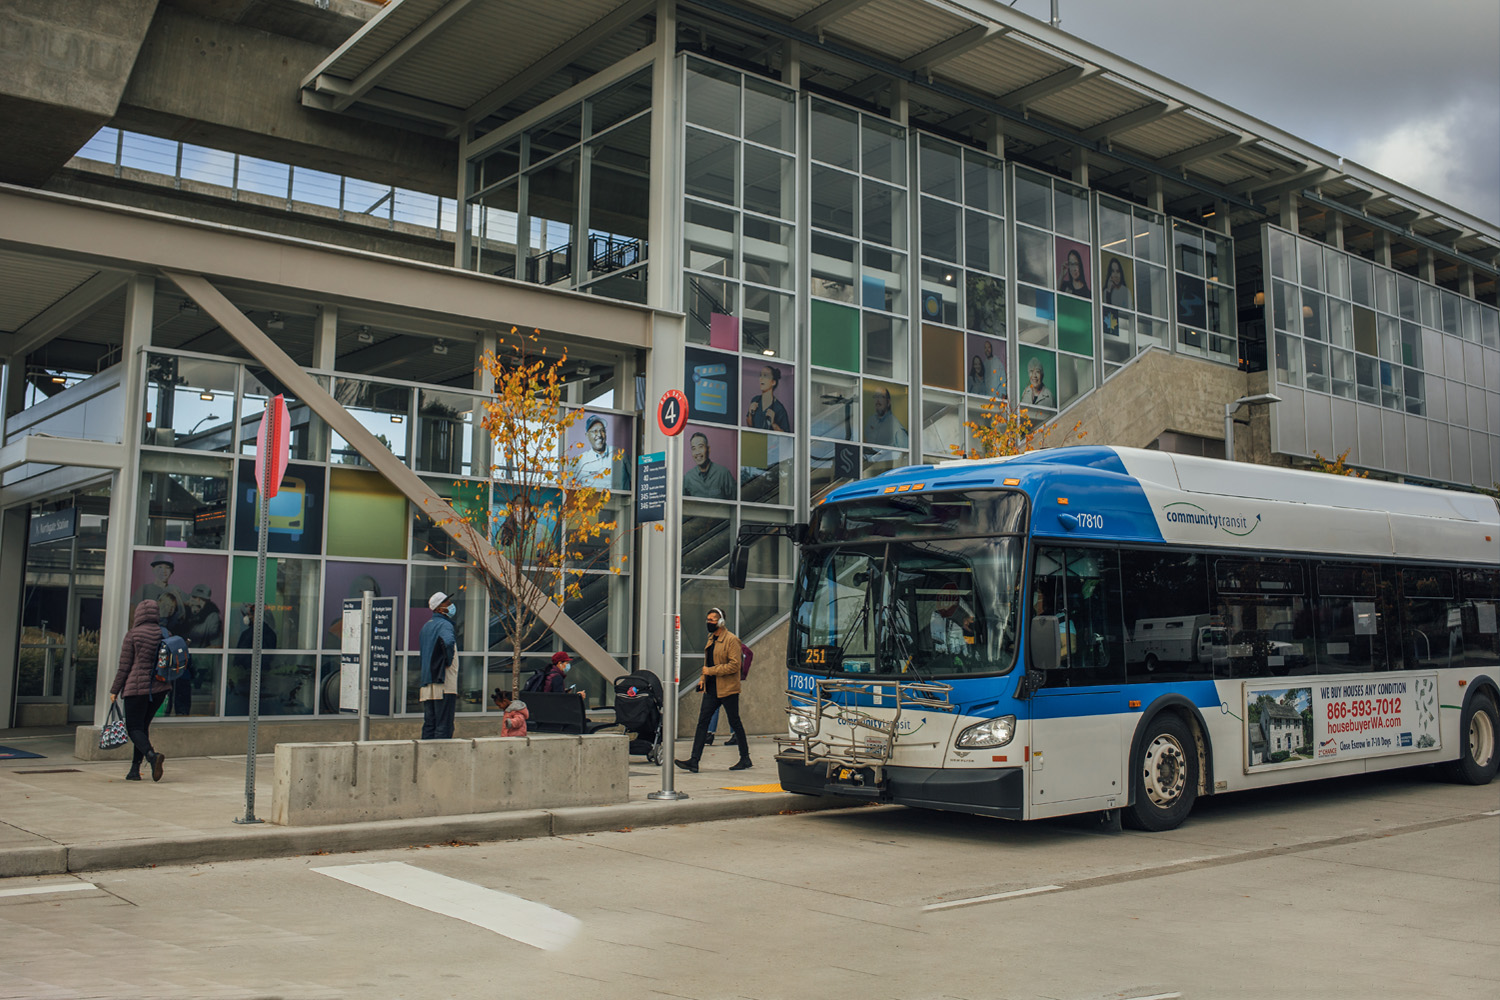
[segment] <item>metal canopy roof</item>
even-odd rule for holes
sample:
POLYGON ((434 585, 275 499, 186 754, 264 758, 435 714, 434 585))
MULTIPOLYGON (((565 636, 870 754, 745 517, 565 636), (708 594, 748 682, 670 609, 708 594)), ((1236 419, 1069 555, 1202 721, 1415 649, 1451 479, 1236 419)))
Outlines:
MULTIPOLYGON (((1086 153, 1092 186, 1139 200, 1161 182, 1169 211, 1182 216, 1229 207, 1237 223, 1259 220, 1285 193, 1317 188, 1326 204, 1308 202, 1305 214, 1315 216, 1331 204, 1368 228, 1390 230, 1412 254, 1422 246, 1476 267, 1481 278, 1491 282, 1500 245, 1500 228, 1329 152, 993 0, 679 0, 678 47, 775 75, 789 43, 797 43, 803 86, 884 111, 904 95, 912 125, 982 142, 998 128, 1008 158, 1067 173, 1080 150, 1086 153)), ((302 103, 457 136, 462 129, 487 130, 521 114, 653 40, 656 0, 581 0, 544 4, 514 0, 397 0, 378 14, 303 80, 302 103)))

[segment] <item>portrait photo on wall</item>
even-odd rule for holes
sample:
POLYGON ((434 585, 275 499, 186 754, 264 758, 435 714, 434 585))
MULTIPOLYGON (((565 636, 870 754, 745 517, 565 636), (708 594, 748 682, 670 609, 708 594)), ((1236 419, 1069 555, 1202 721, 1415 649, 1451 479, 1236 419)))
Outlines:
POLYGON ((1006 365, 1006 340, 969 333, 967 337, 965 390, 969 393, 988 397, 992 395, 1004 397, 1007 390, 1006 365))
POLYGON ((630 468, 633 461, 633 442, 631 438, 631 422, 627 416, 611 413, 588 412, 568 427, 565 438, 565 460, 578 483, 603 489, 630 489, 630 468))
POLYGON ((223 606, 228 567, 227 556, 168 552, 136 552, 132 559, 131 602, 132 622, 136 608, 143 599, 157 601, 160 624, 172 633, 187 640, 191 649, 223 648, 225 628, 223 606))
MULTIPOLYGON (((313 555, 321 554, 323 543, 324 468, 292 464, 287 469, 276 496, 269 502, 267 552, 313 555)), ((235 495, 235 549, 242 551, 256 551, 258 547, 259 517, 258 495, 253 462, 241 460, 235 495)))
POLYGON ((1175 275, 1177 290, 1177 318, 1180 325, 1195 327, 1201 329, 1206 328, 1207 316, 1205 282, 1201 279, 1179 273, 1175 275))
POLYGON ((689 423, 682 434, 684 453, 683 496, 723 500, 735 500, 736 490, 734 470, 738 467, 737 444, 737 433, 734 429, 689 423))
POLYGON ((1088 245, 1080 242, 1059 237, 1056 241, 1057 283, 1057 291, 1086 298, 1091 297, 1090 250, 1088 245))
POLYGON ((742 394, 743 426, 754 429, 791 433, 794 429, 792 413, 795 398, 793 365, 771 361, 760 363, 753 359, 746 359, 743 365, 742 394))
POLYGON ((553 489, 533 489, 528 493, 516 486, 496 483, 492 492, 492 504, 489 521, 491 543, 510 556, 518 556, 528 560, 537 559, 546 560, 555 559, 561 540, 559 532, 559 516, 564 499, 561 491, 553 489), (530 496, 533 537, 524 547, 517 549, 510 510, 513 497, 530 496))
MULTIPOLYGON (((341 646, 342 632, 343 602, 345 598, 359 598, 366 589, 371 590, 374 597, 395 597, 398 610, 405 606, 406 567, 401 564, 390 564, 330 561, 325 563, 324 604, 322 619, 324 623, 322 646, 326 649, 337 649, 341 646)), ((397 613, 395 641, 397 648, 402 648, 402 615, 397 613)))
POLYGON ((1019 347, 1018 356, 1019 369, 1025 380, 1020 386, 1016 401, 1023 406, 1055 408, 1056 360, 1054 352, 1037 349, 1024 344, 1019 347))
POLYGON ((685 350, 685 390, 689 403, 689 418, 693 421, 737 425, 743 419, 739 402, 739 356, 687 346, 685 350))
POLYGON ((907 387, 866 379, 863 384, 863 401, 865 417, 862 439, 865 444, 898 448, 909 448, 908 419, 908 392, 907 387))

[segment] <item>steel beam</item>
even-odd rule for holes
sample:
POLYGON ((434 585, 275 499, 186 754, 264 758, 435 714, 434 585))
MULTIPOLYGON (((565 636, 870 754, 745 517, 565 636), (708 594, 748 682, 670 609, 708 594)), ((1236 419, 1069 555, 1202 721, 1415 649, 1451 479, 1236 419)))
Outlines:
MULTIPOLYGON (((167 270, 163 273, 206 311, 285 386, 292 396, 307 405, 428 518, 438 525, 494 579, 503 583, 513 576, 512 566, 482 535, 462 529, 458 513, 388 449, 314 379, 205 278, 198 274, 167 270)), ((627 671, 538 587, 525 577, 514 596, 538 615, 540 621, 609 682, 627 671)))

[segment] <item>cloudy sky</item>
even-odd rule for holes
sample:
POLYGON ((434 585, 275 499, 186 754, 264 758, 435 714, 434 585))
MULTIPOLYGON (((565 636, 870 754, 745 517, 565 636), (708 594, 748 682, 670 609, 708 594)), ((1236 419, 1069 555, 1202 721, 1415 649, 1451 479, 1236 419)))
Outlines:
MULTIPOLYGON (((1500 5, 1491 0, 1107 0, 1060 0, 1062 29, 1331 152, 1346 157, 1482 219, 1500 224, 1500 5)), ((1050 18, 1050 0, 1016 0, 1015 9, 1044 21, 1050 18)))

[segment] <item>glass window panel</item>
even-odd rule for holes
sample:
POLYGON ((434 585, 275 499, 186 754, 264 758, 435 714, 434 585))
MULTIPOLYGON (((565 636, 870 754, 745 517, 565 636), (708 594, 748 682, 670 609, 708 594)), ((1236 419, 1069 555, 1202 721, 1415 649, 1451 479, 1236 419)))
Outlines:
MULTIPOLYGON (((273 395, 282 394, 288 408, 290 431, 289 458, 296 460, 322 460, 326 453, 327 429, 323 421, 307 406, 291 396, 270 373, 258 368, 246 368, 244 375, 243 393, 240 403, 239 435, 241 453, 255 455, 260 416, 273 395)), ((323 376, 313 376, 318 383, 326 387, 328 380, 323 376)))
POLYGON ((1056 319, 1054 292, 1019 285, 1017 292, 1017 332, 1021 343, 1050 347, 1053 343, 1053 335, 1056 319))
POLYGON ((1355 355, 1347 350, 1333 349, 1331 353, 1331 366, 1330 389, 1333 394, 1345 398, 1353 398, 1355 391, 1355 355))
POLYGON ((1375 307, 1375 294, 1374 267, 1370 262, 1354 258, 1348 260, 1350 271, 1350 296, 1355 303, 1368 307, 1375 307))
POLYGON ((1302 296, 1302 306, 1301 310, 1303 327, 1302 332, 1305 337, 1321 340, 1326 340, 1325 315, 1325 299, 1321 294, 1304 289, 1302 296))
POLYGON ((1344 298, 1350 298, 1349 258, 1343 253, 1330 247, 1324 249, 1326 290, 1329 295, 1344 298))
POLYGON ((737 136, 740 130, 740 73, 714 64, 691 61, 689 65, 689 77, 686 89, 686 117, 689 122, 737 136))
POLYGON ((1381 361, 1379 365, 1379 375, 1382 398, 1382 405, 1387 408, 1396 409, 1401 409, 1401 391, 1402 382, 1400 366, 1381 361))
POLYGON ((969 211, 965 217, 966 239, 966 249, 965 260, 971 269, 987 271, 998 274, 1003 273, 1005 268, 1004 256, 1005 240, 1004 222, 998 218, 969 211))
POLYGON ((1106 307, 1102 311, 1102 323, 1101 328, 1104 360, 1119 363, 1129 360, 1133 353, 1133 338, 1134 318, 1131 313, 1106 307))
POLYGON ((652 70, 647 68, 587 99, 591 114, 590 129, 592 135, 599 135, 611 127, 638 113, 649 110, 651 106, 652 82, 652 70))
POLYGON ((1101 196, 1098 206, 1100 253, 1128 254, 1131 252, 1131 233, 1132 218, 1129 206, 1101 196))
POLYGON ((753 146, 745 146, 743 154, 743 180, 744 186, 743 205, 745 209, 780 218, 791 218, 795 214, 794 185, 794 173, 795 161, 791 157, 753 146))
POLYGON ((1055 233, 1084 242, 1090 242, 1091 238, 1088 193, 1086 189, 1076 188, 1059 181, 1054 183, 1055 233))
POLYGON ((135 536, 137 544, 144 545, 220 549, 226 548, 230 489, 228 460, 187 454, 177 455, 143 451, 140 458, 141 479, 135 536))
POLYGON ((855 302, 856 264, 854 243, 816 232, 811 235, 812 271, 811 291, 814 295, 850 303, 855 302))
POLYGON ((689 128, 687 132, 684 168, 685 191, 687 195, 732 205, 736 203, 739 151, 739 143, 731 139, 689 128))
POLYGON ((857 160, 859 151, 858 114, 852 110, 815 100, 812 104, 810 136, 812 156, 814 160, 850 169, 858 169, 857 160))
POLYGON ((955 262, 959 261, 959 251, 962 210, 957 206, 924 196, 921 203, 921 254, 955 262))
POLYGON ((1464 332, 1462 328, 1460 310, 1460 299, 1454 293, 1444 290, 1436 291, 1440 313, 1441 328, 1444 332, 1454 336, 1462 336, 1464 332))
POLYGON ((1207 277, 1224 285, 1234 285, 1234 242, 1231 237, 1206 231, 1205 236, 1205 268, 1207 277))
MULTIPOLYGON (((458 480, 427 478, 426 483, 437 495, 452 506, 462 523, 462 530, 471 530, 484 539, 489 537, 490 496, 488 480, 458 480)), ((412 553, 415 559, 430 561, 465 563, 471 558, 453 537, 423 509, 413 505, 411 509, 412 553)))
POLYGON ((959 289, 961 284, 957 267, 923 259, 921 263, 922 320, 957 326, 960 294, 959 289))
POLYGON ((1421 322, 1429 328, 1442 329, 1442 323, 1438 299, 1438 291, 1433 287, 1426 284, 1420 284, 1418 288, 1421 322))
MULTIPOLYGON (((316 559, 267 558, 264 595, 265 613, 262 647, 270 649, 318 649, 320 644, 320 625, 319 614, 322 567, 316 559)), ((248 650, 252 648, 254 635, 251 619, 255 594, 257 559, 250 556, 236 556, 233 560, 228 602, 225 609, 225 643, 229 649, 248 650)))
POLYGON ((408 510, 406 497, 380 474, 333 467, 330 472, 327 542, 326 554, 333 556, 390 559, 405 559, 407 555, 408 510))
POLYGON ((1395 274, 1388 270, 1377 267, 1374 272, 1376 299, 1375 306, 1381 311, 1394 314, 1398 312, 1397 299, 1397 286, 1395 274))
POLYGON ((855 207, 857 196, 857 179, 854 175, 819 166, 813 166, 811 176, 811 218, 814 226, 850 236, 855 236, 855 207))
POLYGON ((905 381, 909 374, 909 350, 906 321, 879 313, 866 311, 863 315, 864 372, 868 374, 905 381))
POLYGON ((1166 347, 1168 326, 1165 320, 1152 320, 1145 317, 1136 316, 1136 348, 1138 352, 1153 344, 1159 346, 1166 347))
POLYGON ((1273 282, 1273 327, 1300 334, 1302 328, 1301 317, 1300 291, 1297 286, 1288 282, 1277 281, 1273 282))
POLYGON ((1477 343, 1481 341, 1480 330, 1480 307, 1477 302, 1467 299, 1461 300, 1463 327, 1463 336, 1465 340, 1477 343))
POLYGON ((1176 266, 1178 270, 1197 276, 1204 276, 1204 242, 1202 232, 1196 228, 1174 223, 1174 241, 1176 266))
POLYGON ((744 137, 754 142, 792 152, 796 150, 796 93, 788 89, 752 76, 743 77, 744 123, 744 137))
POLYGON ((1198 356, 1206 356, 1207 334, 1202 331, 1179 325, 1178 330, 1178 352, 1198 356))
POLYGON ((528 175, 529 189, 527 207, 530 217, 529 243, 533 251, 541 251, 546 255, 528 261, 527 280, 550 284, 571 280, 574 231, 578 208, 579 152, 575 150, 545 164, 528 175))
POLYGON ((1304 354, 1306 385, 1308 389, 1324 392, 1329 392, 1329 372, 1328 349, 1325 345, 1310 341, 1304 341, 1304 354))
POLYGON ((1136 295, 1136 307, 1139 312, 1165 318, 1168 314, 1168 282, 1166 269, 1139 262, 1136 267, 1137 290, 1136 295))
POLYGON ((866 116, 862 120, 861 130, 863 147, 862 172, 866 175, 904 186, 906 182, 906 152, 905 131, 899 126, 866 116))
POLYGON ((1016 221, 1050 230, 1052 227, 1052 194, 1050 181, 1026 171, 1017 169, 1014 177, 1015 213, 1016 221))
POLYGON ((201 451, 224 452, 235 450, 235 402, 238 365, 160 354, 150 354, 148 360, 143 443, 201 451))
POLYGON ((1415 279, 1405 275, 1394 275, 1398 297, 1399 307, 1398 312, 1401 318, 1415 322, 1421 322, 1419 295, 1419 286, 1415 279))
POLYGON ((907 241, 906 221, 907 217, 905 193, 901 190, 879 182, 866 180, 863 184, 862 212, 863 216, 863 236, 866 240, 904 249, 907 241))
MULTIPOLYGON (((322 531, 326 498, 325 470, 318 466, 291 463, 284 474, 277 496, 272 499, 268 512, 268 551, 276 553, 318 555, 322 548, 322 531)), ((253 462, 241 460, 238 471, 239 481, 233 500, 234 516, 234 548, 243 551, 255 551, 259 544, 259 504, 253 462)))
POLYGON ((861 304, 865 307, 901 313, 906 312, 905 278, 907 270, 905 254, 897 253, 874 246, 866 246, 863 250, 863 270, 861 282, 861 304))
POLYGON ((967 329, 1002 337, 1006 331, 1006 283, 1003 279, 986 274, 968 272, 967 277, 965 325, 967 329))
POLYGON ((1379 363, 1375 358, 1362 355, 1356 355, 1356 371, 1357 397, 1359 401, 1378 405, 1380 401, 1378 382, 1378 367, 1379 363))
POLYGON ((1400 322, 1392 317, 1381 315, 1377 323, 1378 356, 1387 361, 1398 362, 1402 361, 1402 345, 1400 331, 1400 322))
POLYGON ((1421 328, 1417 324, 1406 322, 1400 322, 1401 343, 1401 360, 1405 365, 1418 368, 1423 368, 1423 341, 1421 328))
POLYGON ((1295 260, 1296 243, 1293 235, 1277 229, 1268 229, 1267 238, 1271 270, 1273 277, 1296 279, 1297 275, 1295 260))
POLYGON ((1304 287, 1321 291, 1324 287, 1323 245, 1306 239, 1299 239, 1300 282, 1304 287))
POLYGON ((1425 392, 1424 377, 1422 372, 1409 368, 1404 368, 1403 373, 1404 403, 1406 412, 1417 415, 1425 415, 1425 392))
POLYGON ((791 505, 795 501, 795 439, 777 435, 745 432, 740 435, 740 465, 741 499, 747 503, 791 505))
POLYGON ((922 376, 924 384, 962 391, 965 385, 964 342, 962 332, 930 325, 923 325, 921 329, 922 343, 922 376))
POLYGON ((744 290, 744 306, 742 326, 743 348, 746 352, 787 359, 795 357, 795 298, 791 295, 747 285, 744 290))
POLYGON ((1050 234, 1023 227, 1016 227, 1017 276, 1019 280, 1049 288, 1053 287, 1053 238, 1050 234))
POLYGON ((1056 298, 1057 316, 1058 346, 1062 350, 1077 354, 1093 356, 1094 342, 1092 324, 1092 304, 1087 301, 1064 296, 1056 298))
POLYGON ((1209 283, 1206 290, 1207 298, 1206 312, 1207 328, 1211 333, 1222 334, 1232 334, 1235 329, 1235 305, 1233 289, 1209 283))
POLYGON ((1490 348, 1500 349, 1500 311, 1486 306, 1480 306, 1480 341, 1485 347, 1490 348))
POLYGON ((859 370, 860 349, 859 340, 859 311, 850 307, 816 300, 811 303, 810 342, 810 359, 812 364, 854 372, 859 370))
POLYGON ((1278 382, 1285 385, 1298 386, 1302 385, 1301 370, 1302 359, 1300 347, 1301 341, 1285 334, 1276 333, 1275 340, 1276 376, 1278 382))
MULTIPOLYGON (((311 715, 315 712, 318 656, 312 653, 271 655, 262 657, 258 712, 262 716, 284 716, 311 715)), ((228 657, 225 690, 225 716, 243 716, 248 714, 251 674, 251 654, 237 653, 228 657)))
MULTIPOLYGON (((1057 361, 1055 354, 1023 343, 1018 348, 1019 369, 1024 378, 1017 390, 1015 400, 1018 404, 1028 407, 1037 406, 1051 408, 1056 407, 1057 361)), ((971 417, 976 411, 971 407, 971 417)))
POLYGON ((1149 213, 1137 208, 1135 212, 1134 235, 1134 253, 1136 257, 1163 265, 1167 264, 1166 235, 1166 225, 1163 217, 1155 213, 1149 213))
POLYGON ((732 278, 737 274, 737 254, 735 249, 737 216, 734 212, 688 200, 685 209, 685 240, 686 268, 732 278))
MULTIPOLYGON (((1328 304, 1329 342, 1338 347, 1352 347, 1354 342, 1355 308, 1346 302, 1330 300, 1328 304)), ((1370 310, 1364 310, 1368 315, 1370 310)))
POLYGON ((1066 355, 1058 355, 1058 398, 1060 406, 1065 407, 1071 404, 1077 398, 1093 389, 1094 385, 1094 363, 1091 359, 1066 355))
MULTIPOLYGON (((809 427, 811 436, 848 441, 857 440, 860 429, 860 401, 857 379, 814 370, 811 375, 810 392, 812 411, 809 427)), ((828 456, 831 461, 834 454, 829 451, 828 456)))
POLYGON ((687 315, 687 339, 689 343, 706 344, 727 349, 738 349, 737 329, 740 321, 736 318, 739 286, 735 283, 723 281, 689 273, 684 276, 684 310, 687 315))
POLYGON ((867 478, 873 476, 878 475, 909 463, 908 453, 904 451, 897 451, 885 449, 865 448, 863 452, 862 474, 867 478))
POLYGON ((978 151, 965 149, 963 153, 964 173, 964 200, 968 207, 1001 215, 1004 215, 1004 183, 1003 162, 978 151))
POLYGON ((794 227, 746 215, 743 219, 743 270, 746 280, 781 288, 791 288, 795 279, 792 266, 794 227))
POLYGON ((934 195, 952 201, 960 200, 959 182, 960 170, 960 147, 924 134, 919 137, 919 184, 923 194, 934 195))
MULTIPOLYGON (((406 387, 366 381, 340 378, 335 380, 334 396, 378 441, 405 463, 408 455, 408 433, 412 390, 406 387)), ((330 461, 349 465, 369 465, 369 461, 336 432, 330 432, 330 461)))
POLYGON ((588 229, 591 236, 588 269, 597 272, 612 270, 639 259, 648 234, 649 200, 650 119, 643 116, 589 143, 591 160, 588 229))
POLYGON ((487 475, 488 469, 474 469, 474 438, 478 406, 473 396, 422 389, 418 392, 417 437, 417 467, 422 470, 464 477, 476 471, 487 475))

